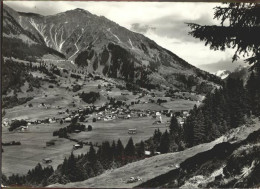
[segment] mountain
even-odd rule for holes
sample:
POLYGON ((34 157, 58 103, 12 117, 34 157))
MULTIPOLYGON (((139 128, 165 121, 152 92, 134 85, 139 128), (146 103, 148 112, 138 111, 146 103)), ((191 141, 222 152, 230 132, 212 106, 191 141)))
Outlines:
POLYGON ((20 14, 15 11, 7 6, 4 6, 3 13, 3 52, 3 56, 7 57, 11 57, 23 59, 30 59, 33 57, 40 57, 44 55, 45 54, 54 54, 52 55, 57 56, 60 58, 65 58, 65 56, 61 53, 43 44, 41 40, 38 38, 32 33, 25 28, 20 25, 19 21, 21 18, 20 14))
POLYGON ((82 9, 71 10, 54 15, 44 16, 38 14, 18 12, 4 5, 4 23, 3 27, 4 35, 4 45, 8 47, 6 51, 3 52, 4 56, 10 56, 10 49, 17 45, 16 49, 14 53, 17 58, 23 58, 34 57, 44 59, 47 55, 51 55, 57 59, 70 61, 71 63, 86 68, 88 72, 101 74, 110 77, 123 79, 127 81, 134 82, 144 87, 166 86, 182 90, 192 90, 203 93, 209 91, 217 84, 221 83, 219 78, 195 67, 191 65, 173 53, 158 45, 153 41, 141 34, 136 33, 124 28, 102 16, 98 16, 82 9), (28 48, 34 44, 35 48, 28 48), (12 43, 9 42, 11 38, 12 43))
POLYGON ((238 68, 240 66, 245 66, 246 64, 240 60, 236 61, 237 62, 232 62, 232 60, 226 59, 225 60, 221 60, 217 62, 209 64, 198 65, 199 68, 206 71, 211 73, 215 73, 220 70, 226 70, 232 72, 238 68))
POLYGON ((222 79, 224 79, 228 77, 231 72, 227 70, 220 70, 218 71, 214 74, 222 79))

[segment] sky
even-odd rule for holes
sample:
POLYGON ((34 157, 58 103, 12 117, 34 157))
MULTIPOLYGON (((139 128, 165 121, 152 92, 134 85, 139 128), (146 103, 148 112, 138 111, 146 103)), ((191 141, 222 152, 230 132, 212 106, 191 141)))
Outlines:
POLYGON ((214 7, 222 5, 219 3, 206 3, 162 2, 115 2, 97 1, 99 2, 89 1, 55 1, 10 1, 4 3, 17 11, 38 13, 44 15, 51 15, 77 8, 81 8, 99 16, 104 16, 109 19, 130 30, 143 34, 153 40, 158 44, 171 51, 191 64, 200 67, 201 65, 218 64, 224 62, 231 62, 234 51, 232 48, 225 51, 212 51, 209 47, 204 45, 205 43, 187 34, 190 30, 186 23, 197 23, 203 25, 207 25, 218 24, 219 22, 213 19, 214 11, 214 7))

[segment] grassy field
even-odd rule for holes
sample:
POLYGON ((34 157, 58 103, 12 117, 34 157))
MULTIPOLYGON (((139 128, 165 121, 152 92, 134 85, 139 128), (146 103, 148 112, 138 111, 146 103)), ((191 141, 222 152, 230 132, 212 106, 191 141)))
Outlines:
MULTIPOLYGON (((53 159, 51 165, 55 168, 61 163, 62 163, 65 157, 70 155, 73 149, 72 150, 74 142, 70 141, 67 139, 62 139, 57 137, 53 137, 51 133, 61 127, 59 124, 54 124, 50 125, 46 124, 45 125, 41 124, 43 125, 30 126, 28 132, 8 132, 5 127, 3 130, 2 137, 2 142, 20 141, 22 145, 16 146, 3 146, 4 151, 2 154, 2 172, 7 175, 9 175, 13 173, 24 174, 30 169, 34 168, 37 163, 42 163, 42 159, 47 158, 53 159), (55 140, 55 145, 53 146, 46 147, 46 142, 51 140, 55 140)), ((74 154, 79 154, 88 152, 89 146, 84 146, 83 148, 78 150, 74 151, 74 154)))
MULTIPOLYGON (((166 123, 159 124, 157 125, 152 125, 155 120, 150 117, 144 117, 144 118, 120 119, 118 119, 110 121, 100 121, 93 123, 88 123, 93 126, 93 130, 90 132, 83 132, 76 134, 72 134, 71 137, 72 138, 83 141, 90 141, 94 143, 98 143, 101 144, 104 140, 111 142, 114 140, 118 140, 120 137, 120 139, 124 145, 126 145, 130 137, 132 137, 135 144, 136 143, 142 141, 140 140, 145 140, 149 138, 153 135, 155 129, 159 128, 163 132, 166 128, 167 130, 166 123), (132 135, 128 134, 128 129, 133 129, 136 128, 137 130, 137 134, 132 135)), ((164 119, 162 120, 166 122, 166 119, 162 118, 164 119)))
MULTIPOLYGON (((21 146, 3 146, 4 152, 2 156, 3 174, 9 175, 13 173, 24 174, 30 169, 32 169, 37 163, 42 162, 42 159, 47 158, 51 158, 53 162, 50 164, 55 168, 61 163, 62 163, 65 157, 71 153, 74 142, 67 139, 63 139, 52 136, 53 131, 68 125, 68 124, 60 125, 58 122, 53 124, 42 124, 29 126, 29 130, 25 132, 9 132, 7 128, 3 128, 2 139, 3 142, 17 141, 21 141, 21 146), (46 147, 46 142, 51 140, 55 140, 55 145, 53 146, 46 147)), ((125 146, 130 137, 132 137, 135 143, 147 139, 152 136, 155 129, 160 128, 161 131, 167 129, 166 124, 152 125, 155 120, 150 117, 146 117, 144 118, 140 118, 125 120, 118 119, 111 121, 102 121, 86 123, 85 125, 89 124, 93 126, 93 130, 90 132, 85 132, 70 134, 71 138, 87 142, 98 143, 100 144, 104 141, 111 141, 120 139, 125 146), (137 129, 137 134, 133 135, 128 135, 128 129, 135 128, 137 129)), ((87 153, 89 146, 85 146, 81 149, 74 151, 75 154, 87 153)))

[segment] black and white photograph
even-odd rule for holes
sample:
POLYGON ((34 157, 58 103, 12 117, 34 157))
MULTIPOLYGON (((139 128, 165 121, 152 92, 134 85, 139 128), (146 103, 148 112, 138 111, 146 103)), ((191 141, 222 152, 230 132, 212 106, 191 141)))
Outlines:
POLYGON ((260 188, 260 3, 204 2, 87 1, 2 1, 1 7, 1 188, 153 188, 260 188))

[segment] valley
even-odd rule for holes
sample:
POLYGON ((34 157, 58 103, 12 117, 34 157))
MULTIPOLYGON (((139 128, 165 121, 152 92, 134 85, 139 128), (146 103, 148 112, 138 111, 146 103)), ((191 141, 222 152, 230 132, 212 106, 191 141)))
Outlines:
MULTIPOLYGON (((33 88, 33 91, 28 91, 30 83, 26 82, 21 87, 21 92, 17 92, 17 98, 32 97, 32 99, 24 104, 4 109, 5 113, 3 120, 6 124, 2 129, 2 142, 5 143, 13 141, 17 141, 21 142, 21 146, 3 146, 3 173, 8 176, 12 174, 25 174, 38 163, 47 166, 41 161, 45 158, 50 158, 53 162, 49 164, 55 168, 63 162, 64 158, 72 152, 76 155, 87 153, 89 146, 87 145, 78 150, 73 150, 73 146, 76 142, 53 135, 54 131, 70 124, 67 123, 60 124, 60 120, 64 120, 76 116, 71 112, 77 112, 85 110, 93 106, 97 108, 105 107, 103 111, 96 110, 92 113, 85 115, 86 119, 80 123, 86 126, 91 125, 94 129, 90 132, 70 133, 70 138, 78 141, 87 142, 91 142, 94 144, 100 144, 105 140, 110 142, 120 139, 125 146, 131 136, 135 143, 149 139, 158 128, 162 131, 169 130, 170 115, 162 114, 162 122, 154 124, 159 118, 154 118, 155 112, 170 111, 173 113, 191 110, 195 104, 199 105, 204 96, 195 93, 177 92, 175 98, 171 97, 165 97, 166 89, 159 91, 153 89, 150 93, 147 89, 142 89, 145 94, 138 92, 128 91, 127 89, 121 90, 115 86, 125 84, 124 80, 103 77, 96 80, 95 76, 89 77, 82 74, 78 74, 82 79, 71 78, 69 73, 75 73, 70 71, 64 73, 62 69, 71 70, 75 69, 78 71, 82 70, 68 62, 63 64, 57 63, 61 75, 55 75, 57 84, 50 83, 44 80, 51 77, 37 70, 31 72, 32 76, 39 79, 41 84, 41 88, 33 88), (85 103, 78 95, 84 91, 85 94, 92 91, 100 93, 100 98, 92 104, 85 103), (24 120, 30 123, 27 130, 15 130, 10 132, 8 129, 10 125, 14 120, 24 120), (109 104, 111 97, 120 102, 124 102, 125 105, 116 108, 109 104), (136 129, 137 133, 133 135, 128 133, 128 129, 136 129), (49 141, 55 141, 55 145, 50 147, 45 145, 49 141), (156 103, 159 98, 168 101, 161 104, 156 103), (80 86, 80 90, 73 92, 73 86, 80 86), (110 115, 114 116, 109 120, 105 119, 110 115), (18 165, 13 163, 17 161, 21 162, 18 165), (50 88, 51 84, 55 87, 50 88), (94 117, 97 121, 93 122, 94 117), (44 123, 43 120, 49 120, 44 123)), ((46 68, 51 71, 50 63, 46 63, 46 68)), ((9 94, 15 93, 10 89, 9 94)), ((24 63, 29 66, 29 61, 24 63)), ((25 64, 16 60, 20 64, 25 64)))
MULTIPOLYGON (((2 80, 2 133, 1 144, 2 167, 1 186, 18 187, 101 188, 112 188, 161 187, 165 188, 232 187, 252 187, 259 186, 259 180, 254 176, 259 174, 260 161, 259 157, 260 105, 260 68, 258 64, 236 68, 234 72, 219 70, 215 75, 199 69, 144 35, 126 28, 103 16, 96 15, 82 8, 70 9, 50 15, 18 11, 4 4, 3 9, 3 51, 1 76, 2 80)), ((177 20, 194 30, 188 34, 201 40, 206 39, 201 36, 200 25, 177 20)), ((216 51, 219 47, 217 41, 207 42, 216 51)), ((147 30, 151 26, 144 25, 147 30)), ((250 64, 256 59, 250 59, 250 64)), ((139 26, 138 22, 132 25, 139 26)), ((225 44, 220 45, 223 49, 225 44)))

